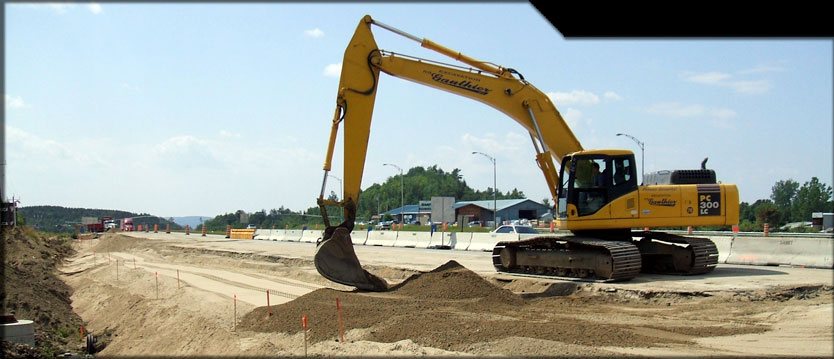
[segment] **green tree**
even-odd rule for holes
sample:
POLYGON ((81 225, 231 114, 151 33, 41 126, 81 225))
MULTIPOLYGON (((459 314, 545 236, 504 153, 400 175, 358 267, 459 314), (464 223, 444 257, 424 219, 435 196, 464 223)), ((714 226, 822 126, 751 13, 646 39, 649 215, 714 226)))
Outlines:
POLYGON ((762 224, 762 225, 766 223, 772 226, 778 224, 781 219, 780 216, 780 212, 778 208, 772 201, 768 200, 764 200, 761 204, 757 206, 755 210, 755 214, 757 219, 757 223, 762 224))
POLYGON ((799 189, 796 194, 796 198, 791 209, 792 217, 793 221, 810 221, 813 212, 828 212, 832 211, 832 187, 823 183, 816 177, 812 177, 810 181, 805 182, 799 189))
POLYGON ((792 219, 791 211, 796 199, 799 183, 791 179, 776 182, 772 188, 772 193, 770 197, 773 201, 773 202, 780 212, 781 218, 783 223, 778 224, 784 224, 792 219))
POLYGON ((15 211, 16 222, 18 226, 25 226, 26 224, 26 220, 22 213, 19 211, 15 211))

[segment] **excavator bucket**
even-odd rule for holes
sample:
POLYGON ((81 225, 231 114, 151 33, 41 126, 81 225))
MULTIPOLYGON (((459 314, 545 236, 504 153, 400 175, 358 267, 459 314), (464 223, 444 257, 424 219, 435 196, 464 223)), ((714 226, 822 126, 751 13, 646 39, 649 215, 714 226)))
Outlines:
POLYGON ((349 286, 354 286, 361 290, 382 292, 388 290, 388 285, 385 280, 368 272, 362 268, 353 248, 352 240, 348 229, 343 227, 337 227, 333 232, 332 236, 318 243, 314 257, 315 267, 322 276, 332 281, 349 286))

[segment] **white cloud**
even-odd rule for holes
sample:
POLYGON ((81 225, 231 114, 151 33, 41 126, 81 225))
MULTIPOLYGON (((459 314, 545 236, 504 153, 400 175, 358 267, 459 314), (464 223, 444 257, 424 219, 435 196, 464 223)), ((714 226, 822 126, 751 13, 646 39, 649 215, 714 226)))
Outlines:
POLYGON ((707 72, 709 73, 693 74, 689 74, 686 78, 688 81, 697 83, 706 84, 717 85, 721 84, 726 80, 732 76, 724 73, 716 72, 707 72))
POLYGON ((201 140, 189 135, 183 136, 175 136, 155 146, 152 151, 154 154, 165 155, 175 154, 188 152, 200 147, 206 146, 207 142, 203 140, 201 140))
MULTIPOLYGON (((468 148, 489 154, 492 153, 501 153, 505 155, 509 153, 514 153, 522 149, 526 150, 526 147, 523 148, 518 145, 529 143, 529 136, 525 137, 515 132, 508 132, 502 137, 498 137, 493 133, 489 133, 484 137, 479 137, 468 133, 461 136, 461 142, 468 148)), ((471 151, 465 152, 470 153, 471 151)))
POLYGON ((221 130, 219 133, 221 137, 230 138, 241 138, 242 136, 241 134, 237 133, 233 133, 225 130, 221 130))
POLYGON ((121 88, 132 91, 140 91, 140 87, 136 86, 126 83, 122 82, 124 83, 121 83, 121 88))
POLYGON ((23 100, 20 96, 13 96, 6 94, 5 97, 5 108, 8 109, 15 109, 22 108, 27 106, 23 100))
POLYGON ((324 36, 324 32, 318 28, 314 28, 316 29, 308 30, 307 30, 304 32, 306 36, 314 38, 319 38, 324 36))
POLYGON ((551 92, 546 95, 558 106, 577 104, 582 105, 590 105, 599 103, 599 97, 593 93, 581 90, 575 90, 568 93, 562 92, 551 92))
POLYGON ((722 118, 718 118, 710 121, 713 127, 723 129, 735 129, 735 125, 733 123, 722 118))
POLYGON ((608 91, 604 93, 603 96, 606 100, 615 101, 619 101, 623 99, 620 95, 616 93, 611 91, 608 91))
POLYGON ((330 64, 326 66, 323 72, 324 75, 330 77, 339 77, 341 74, 342 65, 343 64, 340 63, 336 64, 330 64))
POLYGON ((70 145, 49 139, 45 139, 11 126, 6 126, 7 138, 10 149, 9 153, 14 153, 14 155, 24 159, 27 163, 31 162, 34 166, 40 166, 46 164, 59 164, 63 162, 68 162, 74 165, 78 165, 87 166, 97 164, 99 165, 105 163, 95 156, 95 155, 83 150, 79 150, 76 146, 70 145))
POLYGON ((44 6, 49 9, 57 13, 62 14, 75 7, 75 5, 73 4, 61 3, 45 3, 41 5, 31 4, 30 5, 30 6, 38 8, 42 6, 44 6))
POLYGON ((761 80, 757 81, 738 81, 727 84, 737 92, 747 94, 760 94, 768 91, 772 86, 770 82, 765 80, 761 80))
POLYGON ((784 68, 778 66, 768 65, 761 65, 748 69, 742 70, 737 73, 742 74, 763 73, 766 72, 780 72, 784 71, 784 68))
POLYGON ((704 106, 695 104, 684 104, 677 102, 669 102, 665 103, 656 103, 645 110, 649 113, 663 116, 676 117, 690 117, 702 115, 704 114, 706 110, 704 106))
POLYGON ((90 12, 94 14, 98 14, 102 13, 103 10, 100 4, 96 3, 91 3, 87 5, 87 6, 90 12))
POLYGON ((668 102, 664 103, 658 103, 648 107, 644 110, 651 114, 670 117, 684 118, 701 116, 719 119, 728 119, 736 116, 736 112, 730 109, 724 108, 712 108, 697 104, 684 104, 677 102, 668 102))
MULTIPOLYGON (((683 76, 685 80, 690 82, 708 85, 726 87, 731 89, 738 93, 745 94, 760 94, 766 92, 772 88, 770 81, 764 80, 738 80, 729 74, 718 72, 709 72, 705 73, 687 73, 683 76)), ((740 71, 739 74, 749 74, 776 71, 779 68, 761 66, 756 68, 740 71)))
MULTIPOLYGON (((53 12, 57 14, 64 14, 71 10, 74 10, 77 6, 77 4, 71 3, 41 3, 37 4, 26 4, 27 7, 40 10, 41 9, 45 9, 53 12)), ((88 3, 85 7, 93 14, 97 15, 103 13, 103 7, 98 3, 88 3)))
POLYGON ((730 109, 722 108, 711 108, 713 109, 709 109, 708 113, 712 116, 719 119, 725 119, 735 117, 737 113, 734 111, 730 109))
POLYGON ((583 113, 579 110, 572 108, 567 108, 565 111, 561 112, 563 118, 570 128, 577 128, 579 124, 583 119, 583 113))

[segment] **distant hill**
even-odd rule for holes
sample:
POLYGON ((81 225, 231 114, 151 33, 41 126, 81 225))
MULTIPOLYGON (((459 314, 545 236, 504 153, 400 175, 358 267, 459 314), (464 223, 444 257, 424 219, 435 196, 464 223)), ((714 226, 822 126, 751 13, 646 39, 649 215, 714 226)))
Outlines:
POLYGON ((214 218, 213 216, 185 216, 181 217, 172 217, 174 222, 183 227, 187 225, 191 228, 195 228, 204 222, 214 218))
MULTIPOLYGON (((106 216, 112 217, 113 219, 134 218, 134 224, 147 224, 149 225, 158 224, 162 226, 169 223, 167 219, 145 213, 136 213, 124 211, 107 209, 71 208, 56 206, 31 206, 27 207, 19 207, 18 211, 24 219, 26 225, 34 228, 39 231, 52 232, 74 232, 76 224, 81 224, 81 217, 93 217, 100 218, 106 216)), ((182 227, 175 222, 170 224, 172 229, 182 229, 182 227)))

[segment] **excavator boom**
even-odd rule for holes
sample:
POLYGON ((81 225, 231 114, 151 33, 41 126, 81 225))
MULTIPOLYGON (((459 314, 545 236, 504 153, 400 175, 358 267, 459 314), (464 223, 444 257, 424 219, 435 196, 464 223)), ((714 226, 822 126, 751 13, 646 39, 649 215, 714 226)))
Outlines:
POLYGON ((537 153, 536 159, 544 175, 555 202, 558 188, 558 169, 552 160, 583 148, 548 97, 525 80, 513 70, 475 59, 426 39, 421 39, 374 20, 366 15, 359 23, 353 36, 345 51, 336 104, 324 168, 324 178, 318 202, 325 221, 326 229, 316 251, 315 261, 318 271, 328 279, 367 290, 384 290, 388 288, 383 280, 362 269, 353 251, 349 234, 356 218, 356 209, 367 151, 372 116, 380 71, 390 75, 482 102, 502 112, 520 124, 529 132, 537 153), (436 51, 473 67, 469 68, 443 64, 384 51, 378 48, 371 30, 371 25, 376 25, 416 41, 426 48, 436 51), (344 128, 344 150, 343 199, 339 202, 324 200, 324 192, 340 125, 344 128), (335 227, 330 225, 326 211, 328 204, 342 207, 344 221, 335 227))

